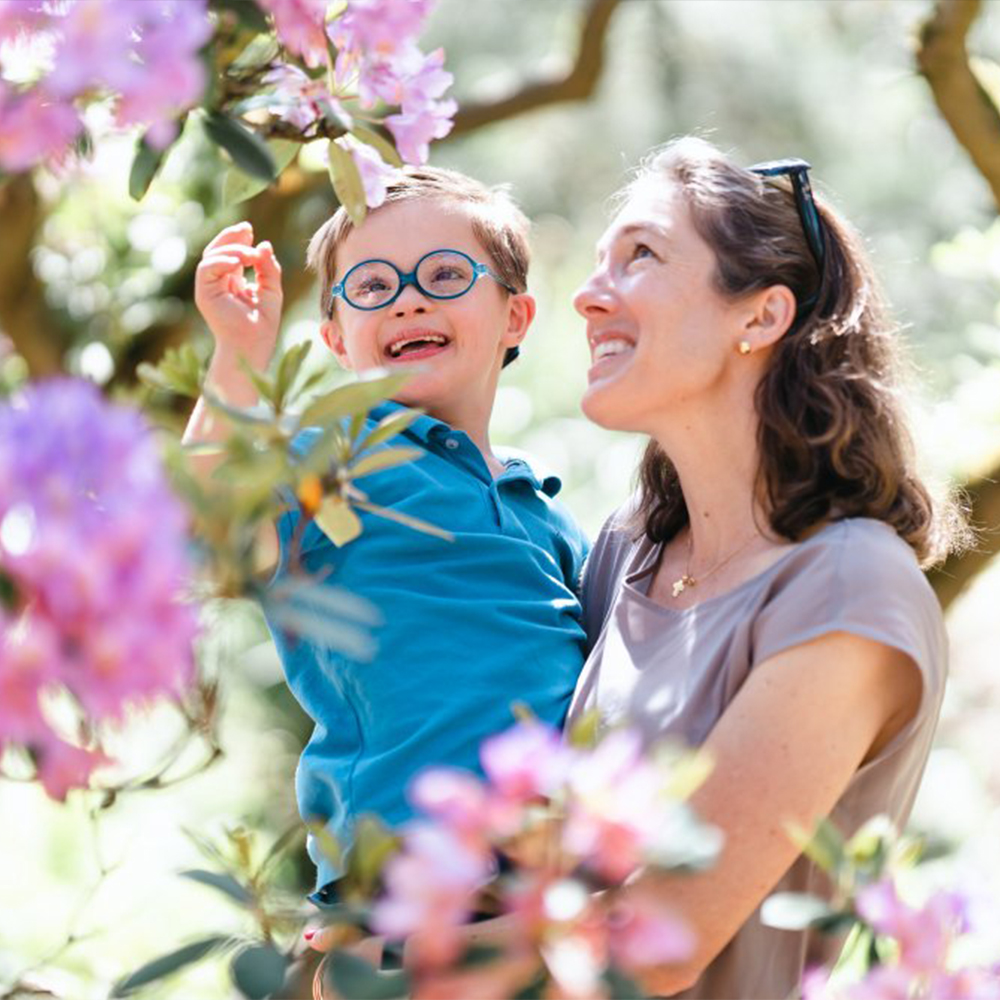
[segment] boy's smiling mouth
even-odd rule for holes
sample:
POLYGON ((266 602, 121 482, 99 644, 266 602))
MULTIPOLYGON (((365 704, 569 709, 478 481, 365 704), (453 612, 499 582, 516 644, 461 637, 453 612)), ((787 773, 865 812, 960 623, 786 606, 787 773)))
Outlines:
POLYGON ((427 329, 410 329, 397 334, 385 345, 383 352, 386 358, 391 361, 406 359, 418 360, 431 357, 442 352, 451 344, 451 338, 435 330, 427 329))

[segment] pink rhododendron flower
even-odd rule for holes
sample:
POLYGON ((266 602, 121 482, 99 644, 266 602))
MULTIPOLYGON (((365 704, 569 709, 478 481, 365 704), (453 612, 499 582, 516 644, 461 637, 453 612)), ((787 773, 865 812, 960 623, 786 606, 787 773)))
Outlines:
POLYGON ((340 104, 329 92, 324 81, 312 79, 298 67, 281 62, 264 76, 264 82, 273 86, 274 102, 267 105, 267 110, 282 120, 287 121, 303 132, 315 122, 330 113, 346 119, 340 104))
POLYGON ((427 161, 429 154, 429 143, 434 139, 442 138, 449 134, 453 125, 452 119, 457 109, 457 104, 452 101, 443 101, 436 104, 433 108, 415 113, 404 113, 387 116, 384 123, 392 133, 400 154, 407 162, 421 164, 427 161))
POLYGON ((148 125, 148 141, 155 146, 166 146, 177 133, 176 117, 201 99, 206 83, 205 69, 197 53, 211 36, 212 26, 207 15, 206 0, 100 0, 66 0, 60 3, 20 4, 33 16, 16 18, 0 9, 0 39, 15 32, 43 32, 53 47, 52 67, 32 89, 22 94, 0 94, 0 166, 13 171, 28 169, 41 161, 59 158, 83 129, 73 103, 110 94, 117 96, 116 119, 119 126, 148 125))
POLYGON ((430 966, 445 965, 456 957, 465 945, 460 928, 469 918, 475 893, 491 876, 493 867, 490 855, 474 848, 446 827, 424 823, 415 823, 406 831, 403 851, 387 863, 384 874, 387 893, 373 908, 372 925, 377 932, 393 940, 420 934, 420 962, 430 966))
POLYGON ((58 801, 64 801, 69 790, 88 785, 91 773, 97 768, 110 762, 100 751, 88 750, 75 746, 55 737, 51 737, 38 747, 34 748, 37 762, 38 777, 49 796, 58 801))
POLYGON ((24 744, 38 762, 39 776, 49 791, 83 783, 101 758, 98 749, 66 747, 44 720, 38 697, 55 686, 71 693, 82 713, 83 730, 94 732, 94 724, 121 720, 128 707, 158 696, 179 696, 195 675, 192 644, 197 631, 196 609, 179 599, 192 574, 183 506, 169 489, 151 431, 136 411, 106 403, 91 382, 63 379, 34 384, 0 408, 0 571, 12 581, 20 604, 8 620, 0 653, 0 744, 24 744))
POLYGON ((537 722, 524 722, 484 742, 480 749, 480 757, 483 768, 492 785, 499 794, 516 801, 526 801, 553 794, 564 781, 573 758, 573 751, 564 744, 557 730, 537 722))
POLYGON ((644 897, 631 899, 616 906, 609 916, 609 944, 614 961, 628 970, 684 961, 692 955, 696 942, 693 932, 681 919, 666 906, 644 897))
POLYGON ((334 141, 350 152, 361 178, 365 193, 366 201, 369 208, 376 208, 383 204, 386 196, 387 185, 398 175, 398 169, 384 162, 375 148, 348 135, 334 141))
POLYGON ((59 159, 82 131, 83 126, 77 113, 73 108, 56 100, 37 87, 18 95, 0 81, 0 168, 10 172, 25 171, 44 159, 59 159))
POLYGON ((419 33, 434 0, 350 0, 345 10, 329 27, 330 37, 338 49, 353 52, 361 51, 383 55, 394 51, 419 33))
POLYGON ((671 815, 679 806, 665 794, 663 777, 658 768, 644 757, 640 737, 632 731, 617 731, 609 734, 590 755, 581 759, 573 769, 569 779, 571 794, 569 814, 564 835, 564 848, 612 882, 621 882, 645 861, 645 854, 674 826, 671 815))
POLYGON ((276 32, 283 45, 292 53, 301 56, 308 66, 316 67, 324 61, 327 53, 325 23, 329 0, 258 0, 260 6, 271 13, 274 19, 276 32))
POLYGON ((952 941, 956 935, 965 932, 968 928, 963 898, 956 893, 942 892, 935 893, 922 908, 913 908, 900 899, 891 880, 885 879, 864 888, 858 894, 856 902, 858 912, 880 933, 894 938, 899 943, 901 963, 915 970, 927 970, 943 968, 952 941))

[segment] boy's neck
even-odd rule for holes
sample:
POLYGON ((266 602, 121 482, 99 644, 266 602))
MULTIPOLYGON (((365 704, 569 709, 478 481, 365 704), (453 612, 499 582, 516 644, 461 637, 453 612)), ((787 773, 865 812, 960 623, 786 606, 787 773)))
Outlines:
POLYGON ((493 455, 489 437, 489 425, 491 414, 491 408, 475 407, 457 409, 453 411, 448 408, 428 407, 428 415, 447 424, 454 429, 465 433, 480 451, 492 474, 496 476, 505 471, 502 463, 493 455))

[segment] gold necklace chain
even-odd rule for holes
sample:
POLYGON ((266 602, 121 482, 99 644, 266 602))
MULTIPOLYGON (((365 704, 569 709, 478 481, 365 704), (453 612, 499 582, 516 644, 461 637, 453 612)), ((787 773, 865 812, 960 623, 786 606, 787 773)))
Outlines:
POLYGON ((677 598, 686 590, 692 588, 709 577, 750 545, 759 535, 756 531, 738 547, 701 574, 697 579, 692 576, 690 571, 693 552, 693 532, 689 526, 688 552, 684 574, 672 583, 672 598, 677 598))

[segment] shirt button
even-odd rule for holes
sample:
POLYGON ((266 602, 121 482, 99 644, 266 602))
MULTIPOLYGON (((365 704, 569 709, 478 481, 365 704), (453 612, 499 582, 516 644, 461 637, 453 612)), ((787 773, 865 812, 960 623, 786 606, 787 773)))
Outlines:
POLYGON ((450 450, 454 450, 460 447, 460 443, 457 439, 453 438, 447 438, 444 443, 446 448, 450 450))

